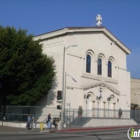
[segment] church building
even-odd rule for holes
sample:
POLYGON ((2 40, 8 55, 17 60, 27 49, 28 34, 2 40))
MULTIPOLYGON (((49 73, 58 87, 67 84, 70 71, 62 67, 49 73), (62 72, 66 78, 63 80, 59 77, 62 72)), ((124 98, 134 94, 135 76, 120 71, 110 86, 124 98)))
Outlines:
MULTIPOLYGON (((127 69, 127 55, 129 55, 131 51, 116 37, 105 27, 68 27, 39 35, 34 37, 34 41, 40 39, 40 43, 42 44, 43 48, 43 52, 48 56, 53 57, 54 61, 55 61, 56 77, 51 90, 48 94, 46 98, 42 101, 47 107, 56 107, 62 104, 62 100, 58 100, 57 96, 63 92, 64 103, 64 107, 67 108, 78 109, 80 105, 85 110, 93 110, 99 108, 105 110, 105 109, 116 110, 120 108, 123 110, 130 110, 130 73, 127 69)), ((96 112, 92 111, 94 112, 87 114, 90 116, 96 116, 96 112)))

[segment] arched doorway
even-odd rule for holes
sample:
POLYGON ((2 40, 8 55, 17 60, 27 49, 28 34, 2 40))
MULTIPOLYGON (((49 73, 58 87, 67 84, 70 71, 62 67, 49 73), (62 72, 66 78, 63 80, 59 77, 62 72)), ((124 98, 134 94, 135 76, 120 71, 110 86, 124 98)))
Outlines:
POLYGON ((95 96, 93 92, 89 92, 87 95, 86 100, 86 116, 90 117, 95 116, 95 109, 94 111, 95 107, 95 96))
POLYGON ((109 117, 115 117, 113 118, 117 117, 117 112, 116 108, 117 104, 115 95, 113 94, 111 94, 108 99, 109 103, 108 101, 109 114, 109 117))

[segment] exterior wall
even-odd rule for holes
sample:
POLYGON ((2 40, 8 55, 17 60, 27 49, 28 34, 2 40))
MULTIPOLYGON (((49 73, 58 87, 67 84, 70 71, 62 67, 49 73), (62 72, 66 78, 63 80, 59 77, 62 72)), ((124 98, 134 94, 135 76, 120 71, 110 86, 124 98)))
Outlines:
POLYGON ((140 107, 140 79, 136 79, 132 78, 131 81, 131 103, 136 104, 138 104, 140 107))
MULTIPOLYGON (((67 66, 66 67, 66 72, 72 76, 78 81, 75 84, 72 80, 68 79, 67 80, 67 86, 77 87, 81 86, 82 87, 91 85, 96 83, 100 81, 104 81, 120 91, 120 96, 116 95, 116 98, 118 98, 120 102, 117 102, 115 107, 116 109, 120 108, 125 109, 130 109, 130 74, 126 69, 126 55, 119 47, 114 44, 111 44, 112 41, 109 39, 103 34, 99 33, 100 34, 79 34, 71 35, 67 37, 67 44, 70 44, 70 42, 77 42, 78 46, 78 47, 67 50, 66 61, 67 66), (90 49, 93 53, 92 68, 91 73, 86 73, 86 52, 90 49), (113 67, 113 78, 108 78, 107 75, 107 65, 108 59, 110 56, 114 58, 113 67), (103 54, 103 72, 102 76, 98 75, 97 74, 97 62, 98 56, 99 54, 103 54), (126 102, 123 101, 126 100, 126 102), (72 65, 67 65, 70 64, 72 65)), ((96 97, 99 93, 99 89, 91 89, 91 93, 92 91, 96 97)), ((85 103, 84 95, 82 93, 82 100, 83 108, 86 109, 87 107, 85 103)), ((107 103, 107 97, 113 93, 109 93, 109 91, 106 91, 106 95, 104 95, 105 100, 103 101, 107 103)), ((115 103, 108 103, 110 104, 110 108, 114 109, 113 104, 115 103)), ((77 93, 76 92, 71 102, 73 102, 74 98, 75 98, 77 93)), ((103 107, 103 103, 100 103, 100 107, 103 107)), ((87 95, 88 91, 84 94, 87 95)), ((69 94, 69 91, 67 91, 67 94, 69 94)), ((81 103, 81 100, 78 101, 81 103)), ((81 92, 80 89, 79 92, 81 92)), ((97 104, 96 107, 98 107, 97 104)), ((76 103, 75 106, 76 108, 76 103)))
POLYGON ((55 107, 58 105, 59 105, 61 104, 57 102, 57 97, 56 99, 57 92, 58 90, 62 90, 62 76, 63 60, 63 53, 65 38, 61 37, 59 37, 57 38, 52 39, 45 41, 41 42, 41 43, 43 46, 43 53, 47 54, 47 56, 51 57, 55 60, 55 64, 54 65, 56 69, 55 71, 56 73, 56 77, 54 83, 53 83, 51 91, 47 94, 49 95, 47 96, 41 100, 40 101, 37 105, 42 105, 48 107, 46 106, 55 107))
POLYGON ((130 73, 124 70, 120 70, 119 68, 118 73, 118 82, 119 80, 118 85, 118 89, 121 91, 119 104, 120 108, 128 110, 130 109, 130 103, 131 105, 130 100, 130 73))
POLYGON ((41 42, 43 45, 43 50, 45 54, 51 56, 55 59, 56 73, 57 71, 55 83, 53 85, 52 89, 49 93, 47 97, 43 99, 40 103, 46 103, 46 106, 55 107, 60 104, 62 104, 57 102, 56 94, 58 90, 62 90, 62 80, 63 58, 63 51, 64 47, 66 48, 71 45, 79 45, 76 47, 69 47, 65 52, 65 68, 66 76, 65 80, 66 86, 66 96, 65 107, 67 108, 71 107, 72 108, 78 109, 80 104, 84 109, 91 109, 99 107, 102 108, 116 109, 120 108, 130 110, 130 74, 127 70, 126 65, 126 53, 117 45, 103 33, 70 33, 60 37, 55 37, 52 39, 48 39, 41 42), (92 60, 91 73, 86 73, 86 56, 87 52, 91 52, 92 60), (112 65, 113 73, 112 79, 107 76, 107 66, 109 58, 111 58, 113 66, 112 65), (103 61, 102 65, 103 65, 102 75, 97 75, 97 62, 99 55, 103 61), (100 93, 99 91, 101 87, 103 91, 103 96, 101 100, 96 99, 100 93), (84 87, 89 87, 93 85, 97 85, 94 87, 88 89, 90 90, 84 90, 84 87), (109 101, 107 100, 112 94, 115 95, 113 99, 109 101), (101 83, 98 85, 99 81, 103 83, 103 87, 101 83), (70 103, 70 107, 66 105, 70 103), (49 100, 52 99, 52 101, 49 100))

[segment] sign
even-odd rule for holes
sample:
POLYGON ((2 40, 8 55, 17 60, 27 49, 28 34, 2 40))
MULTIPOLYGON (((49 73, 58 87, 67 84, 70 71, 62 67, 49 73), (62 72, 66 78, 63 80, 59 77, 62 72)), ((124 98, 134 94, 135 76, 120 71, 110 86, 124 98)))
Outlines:
POLYGON ((127 136, 129 139, 130 140, 135 140, 135 138, 140 138, 140 129, 136 130, 134 128, 130 128, 127 132, 127 136))

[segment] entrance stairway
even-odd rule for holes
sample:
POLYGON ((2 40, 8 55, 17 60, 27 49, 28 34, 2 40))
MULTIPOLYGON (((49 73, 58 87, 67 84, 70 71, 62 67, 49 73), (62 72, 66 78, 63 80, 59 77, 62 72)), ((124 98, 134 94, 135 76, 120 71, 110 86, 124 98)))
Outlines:
POLYGON ((83 127, 85 125, 91 120, 92 120, 92 117, 76 117, 73 121, 72 123, 71 121, 71 125, 79 127, 83 127))
POLYGON ((132 119, 128 119, 120 118, 122 119, 116 118, 97 118, 93 117, 95 118, 91 117, 78 117, 74 119, 70 124, 71 126, 78 127, 93 127, 108 126, 122 126, 126 125, 124 126, 131 125, 137 125, 137 123, 132 119))

